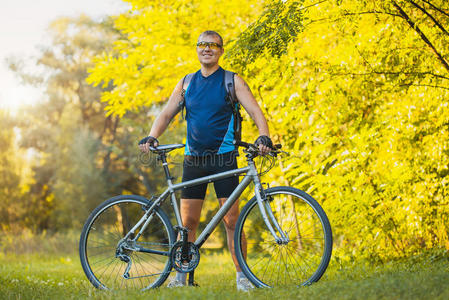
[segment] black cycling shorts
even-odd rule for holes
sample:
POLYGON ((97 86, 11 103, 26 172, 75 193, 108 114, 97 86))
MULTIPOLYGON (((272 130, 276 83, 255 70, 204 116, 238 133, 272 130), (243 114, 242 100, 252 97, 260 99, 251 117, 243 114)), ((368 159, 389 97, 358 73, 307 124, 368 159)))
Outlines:
MULTIPOLYGON (((230 170, 237 169, 237 162, 236 158, 238 153, 233 151, 223 154, 218 154, 202 156, 192 156, 186 155, 184 159, 182 182, 195 179, 206 176, 211 175, 230 170)), ((239 176, 233 176, 213 182, 217 198, 228 198, 239 183, 239 176)), ((204 199, 208 183, 204 183, 202 184, 193 186, 182 189, 181 198, 186 199, 204 199)))

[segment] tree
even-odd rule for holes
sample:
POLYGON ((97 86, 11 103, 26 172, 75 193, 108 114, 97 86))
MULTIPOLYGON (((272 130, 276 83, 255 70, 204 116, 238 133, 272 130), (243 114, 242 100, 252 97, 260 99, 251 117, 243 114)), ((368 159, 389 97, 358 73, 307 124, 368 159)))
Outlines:
POLYGON ((24 210, 19 203, 23 195, 26 188, 25 183, 25 169, 20 158, 20 152, 16 147, 14 130, 15 122, 12 116, 6 111, 0 109, 0 201, 0 230, 9 230, 13 228, 16 222, 20 220, 23 215, 24 210))
MULTIPOLYGON (((448 207, 448 98, 448 6, 443 0, 402 0, 380 1, 353 0, 277 1, 266 1, 264 11, 249 5, 235 11, 233 0, 216 10, 219 17, 207 10, 210 6, 204 2, 190 3, 179 1, 142 3, 132 0, 134 11, 119 17, 114 25, 127 37, 114 45, 118 55, 108 53, 99 58, 88 80, 97 84, 113 84, 113 89, 102 96, 111 113, 120 115, 166 99, 180 76, 193 70, 194 57, 188 51, 205 24, 227 33, 233 42, 226 46, 226 63, 248 80, 268 117, 275 140, 282 143, 292 154, 280 161, 281 167, 271 173, 273 184, 289 184, 303 188, 318 198, 328 212, 337 240, 337 255, 361 256, 380 259, 411 254, 422 249, 436 246, 449 248, 448 207), (197 27, 192 26, 191 20, 198 21, 197 27), (167 29, 166 23, 177 25, 167 29), (242 22, 230 22, 240 17, 242 22)), ((255 139, 250 122, 244 122, 244 139, 255 139)), ((223 2, 217 1, 212 7, 213 12, 223 2)))
POLYGON ((143 133, 147 120, 152 118, 147 109, 138 115, 130 113, 122 120, 115 116, 105 116, 105 104, 99 101, 101 93, 109 88, 93 87, 86 83, 87 71, 93 65, 92 61, 94 56, 111 48, 112 42, 119 38, 119 34, 110 26, 110 19, 100 23, 93 21, 87 17, 82 16, 78 18, 61 18, 52 23, 50 28, 53 39, 53 43, 42 51, 36 62, 42 69, 42 74, 28 74, 22 71, 22 62, 12 60, 10 65, 22 78, 26 83, 46 86, 46 100, 31 107, 26 108, 21 112, 19 126, 22 138, 21 147, 35 150, 33 165, 34 181, 27 196, 21 202, 28 208, 26 226, 38 230, 48 229, 55 230, 80 227, 90 212, 101 202, 113 195, 124 193, 147 194, 145 187, 154 191, 158 189, 161 177, 149 178, 148 173, 155 165, 143 166, 139 160, 137 142, 143 133))
POLYGON ((252 81, 253 90, 258 91, 269 114, 271 124, 279 139, 293 154, 282 162, 282 168, 273 178, 282 178, 290 184, 301 186, 323 202, 339 241, 337 251, 380 259, 413 253, 423 248, 439 246, 449 248, 448 236, 447 183, 448 154, 446 150, 448 137, 447 91, 449 78, 446 66, 448 37, 445 31, 448 21, 442 1, 424 1, 419 5, 412 1, 340 1, 297 2, 304 6, 297 22, 304 20, 302 31, 286 47, 285 54, 274 56, 270 41, 280 38, 275 34, 260 42, 265 48, 255 47, 247 42, 258 38, 268 20, 263 19, 266 13, 236 40, 229 58, 244 76, 257 79, 252 81), (243 61, 239 48, 254 53, 252 63, 243 61))

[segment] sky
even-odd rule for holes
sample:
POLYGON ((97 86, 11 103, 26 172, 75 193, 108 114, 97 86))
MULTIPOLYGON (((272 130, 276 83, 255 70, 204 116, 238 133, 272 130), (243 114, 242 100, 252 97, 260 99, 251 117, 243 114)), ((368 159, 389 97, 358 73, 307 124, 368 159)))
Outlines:
POLYGON ((57 18, 63 16, 75 17, 81 14, 85 14, 94 18, 100 19, 107 15, 115 15, 130 8, 128 3, 118 0, 0 0, 0 109, 7 109, 14 113, 21 105, 27 104, 31 104, 43 99, 43 90, 22 84, 21 80, 13 72, 9 70, 6 60, 9 57, 24 58, 37 57, 39 53, 39 46, 49 45, 50 41, 46 36, 47 29, 50 23, 57 18))

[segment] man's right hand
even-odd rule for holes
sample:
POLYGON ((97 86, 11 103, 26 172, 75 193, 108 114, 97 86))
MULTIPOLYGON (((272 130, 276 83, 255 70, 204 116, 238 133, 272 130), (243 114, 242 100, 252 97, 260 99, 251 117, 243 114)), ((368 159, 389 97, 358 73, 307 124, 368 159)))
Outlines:
POLYGON ((139 147, 141 151, 146 153, 149 152, 149 148, 150 146, 155 148, 156 147, 159 145, 159 141, 154 137, 150 136, 147 136, 139 141, 139 147))

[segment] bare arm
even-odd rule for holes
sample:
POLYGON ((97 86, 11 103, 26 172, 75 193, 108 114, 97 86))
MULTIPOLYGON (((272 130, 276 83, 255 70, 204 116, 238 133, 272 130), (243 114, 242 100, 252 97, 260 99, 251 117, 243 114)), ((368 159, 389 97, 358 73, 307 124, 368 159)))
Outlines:
MULTIPOLYGON (((155 120, 151 128, 149 135, 150 136, 157 138, 162 135, 175 115, 180 111, 179 102, 183 99, 181 94, 182 90, 182 84, 183 80, 180 80, 174 89, 167 103, 164 107, 161 112, 155 120)), ((145 144, 139 145, 140 149, 144 152, 149 152, 149 144, 147 143, 145 144)), ((154 145, 157 146, 157 143, 154 145)))
POLYGON ((239 76, 235 74, 235 83, 236 95, 239 101, 248 113, 255 123, 259 131, 259 135, 264 135, 269 136, 269 131, 267 122, 265 117, 250 89, 246 82, 239 76))
POLYGON ((157 138, 162 135, 162 133, 167 129, 168 125, 173 118, 180 110, 179 103, 182 99, 181 93, 182 89, 182 80, 178 82, 178 83, 174 89, 167 103, 152 125, 149 135, 157 138))
MULTIPOLYGON (((265 117, 250 89, 246 82, 239 76, 236 74, 234 79, 235 83, 236 95, 239 101, 248 113, 255 123, 259 131, 259 136, 265 135, 269 137, 269 130, 267 122, 265 117)), ((269 152, 270 150, 268 147, 261 144, 259 144, 259 149, 263 155, 269 152)))

